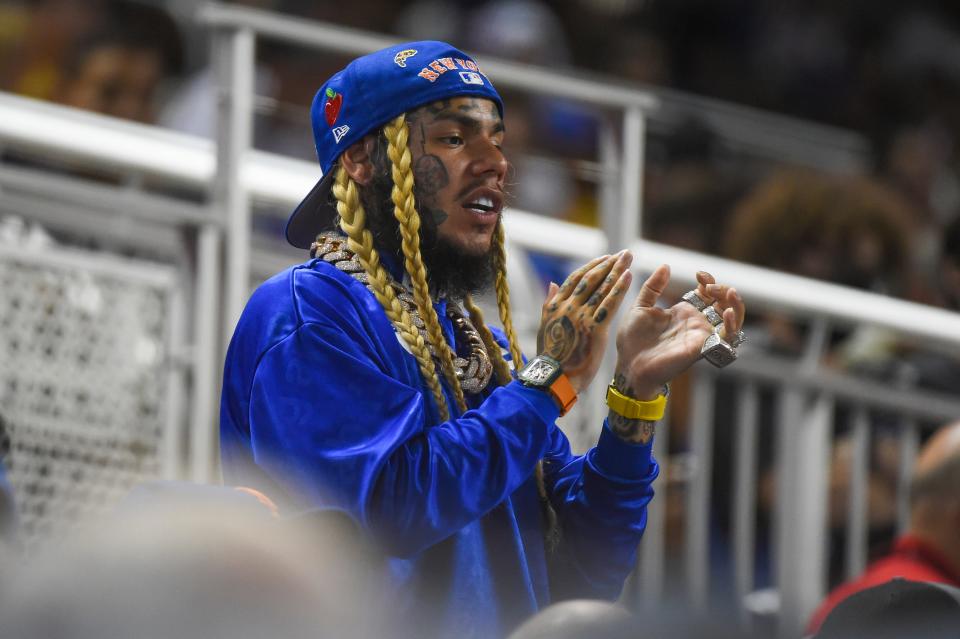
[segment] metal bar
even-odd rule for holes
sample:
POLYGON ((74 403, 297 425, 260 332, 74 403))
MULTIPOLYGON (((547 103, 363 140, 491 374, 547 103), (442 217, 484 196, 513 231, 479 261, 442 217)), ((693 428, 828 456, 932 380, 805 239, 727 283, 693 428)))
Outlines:
POLYGON ((156 222, 143 221, 137 222, 124 216, 85 208, 78 205, 69 207, 69 215, 64 215, 65 205, 36 199, 22 195, 4 192, 0 200, 0 213, 23 218, 39 224, 47 230, 65 232, 77 238, 95 239, 100 247, 105 250, 114 247, 126 249, 135 248, 152 254, 171 258, 179 254, 179 234, 173 229, 156 222))
MULTIPOLYGON (((92 275, 104 276, 125 282, 132 282, 166 289, 171 288, 176 280, 176 272, 172 266, 160 263, 147 263, 142 260, 135 261, 114 255, 98 253, 94 254, 66 246, 57 246, 55 263, 60 267, 84 271, 92 275)), ((18 244, 2 242, 0 246, 0 255, 23 263, 46 267, 51 263, 51 257, 48 250, 25 247, 18 244)))
POLYGON ((660 465, 660 476, 657 481, 656 488, 657 496, 649 503, 647 511, 647 523, 640 546, 639 560, 639 585, 638 592, 640 599, 637 603, 637 609, 652 609, 658 606, 662 599, 664 587, 666 558, 667 465, 670 433, 670 418, 669 409, 657 427, 653 447, 653 455, 660 465))
POLYGON ((749 615, 745 606, 746 597, 754 589, 757 459, 758 390, 755 382, 748 381, 738 389, 737 402, 732 514, 733 557, 736 603, 743 625, 749 625, 749 615))
POLYGON ((807 619, 826 594, 829 539, 827 533, 828 523, 829 483, 834 407, 833 397, 828 393, 823 393, 816 400, 797 433, 799 447, 793 452, 798 462, 795 469, 800 472, 794 479, 796 520, 799 525, 796 547, 791 548, 794 591, 796 595, 796 601, 791 603, 791 607, 796 613, 792 618, 784 619, 784 630, 791 624, 789 632, 792 637, 801 635, 807 619))
POLYGON ((186 314, 185 301, 182 288, 178 286, 170 291, 168 302, 169 314, 167 320, 166 353, 165 361, 167 390, 166 395, 164 429, 162 441, 162 474, 165 479, 181 479, 183 475, 182 463, 184 459, 183 442, 183 431, 185 400, 185 370, 179 358, 186 340, 186 314))
POLYGON ((643 173, 643 162, 645 141, 644 124, 644 116, 642 110, 636 107, 630 107, 625 110, 623 118, 622 149, 623 154, 620 172, 621 194, 617 218, 611 221, 608 228, 614 229, 615 234, 608 237, 608 246, 612 249, 620 246, 625 242, 631 242, 641 237, 643 173))
POLYGON ((897 488, 897 521, 898 535, 906 532, 910 524, 910 487, 915 461, 918 454, 920 438, 919 433, 919 427, 915 419, 905 418, 901 424, 900 430, 899 462, 897 488))
POLYGON ((795 483, 801 472, 797 456, 798 436, 804 412, 804 393, 793 386, 782 386, 779 394, 776 427, 777 432, 776 453, 777 473, 776 477, 777 491, 774 507, 773 537, 771 545, 773 550, 776 586, 780 597, 780 611, 777 634, 782 639, 795 636, 796 619, 800 618, 798 587, 792 580, 796 558, 794 554, 798 545, 799 525, 799 513, 795 507, 795 483))
POLYGON ((120 187, 96 183, 40 170, 2 165, 0 169, 0 187, 14 191, 25 191, 49 200, 58 200, 73 206, 79 205, 119 214, 133 219, 152 221, 163 219, 168 224, 199 225, 210 221, 209 209, 190 202, 133 190, 125 186, 120 187))
POLYGON ((254 50, 254 32, 247 27, 236 31, 215 33, 216 72, 218 92, 217 169, 214 188, 215 200, 226 223, 225 253, 226 257, 224 304, 224 335, 230 336, 249 294, 250 274, 251 216, 250 201, 241 177, 242 162, 250 148, 252 139, 252 121, 254 50))
POLYGON ((193 358, 194 366, 192 381, 192 401, 190 419, 190 476, 194 481, 205 482, 213 479, 217 416, 216 407, 218 388, 220 342, 218 338, 218 298, 220 275, 220 261, 219 252, 220 236, 218 228, 212 224, 201 228, 197 242, 197 258, 193 306, 194 310, 193 358))
POLYGON ((710 574, 709 539, 710 511, 710 490, 712 469, 713 431, 712 421, 715 391, 715 377, 711 372, 700 369, 693 378, 691 402, 692 406, 690 421, 690 450, 695 464, 688 488, 686 508, 685 572, 689 599, 695 609, 703 611, 708 604, 710 574))
POLYGON ((861 406, 856 409, 853 420, 853 428, 851 437, 852 453, 850 468, 848 510, 846 544, 846 554, 845 573, 848 580, 858 577, 866 567, 868 523, 868 505, 867 501, 870 439, 869 416, 866 408, 861 406))
POLYGON ((874 408, 936 421, 952 419, 960 413, 960 403, 949 395, 919 390, 908 391, 898 388, 882 386, 871 380, 858 379, 824 368, 813 371, 805 371, 799 368, 793 359, 751 353, 749 357, 742 356, 735 366, 724 371, 725 376, 754 378, 780 385, 790 385, 810 391, 829 392, 836 397, 868 404, 874 408))
MULTIPOLYGON (((664 89, 630 85, 615 77, 586 73, 560 73, 505 60, 482 56, 483 70, 496 80, 498 86, 575 100, 604 107, 620 108, 638 106, 671 127, 680 117, 694 115, 701 118, 723 138, 748 151, 781 161, 821 167, 825 164, 839 170, 861 170, 868 165, 870 145, 862 136, 849 130, 804 122, 795 118, 664 89)), ((261 36, 353 57, 399 43, 399 39, 359 30, 279 16, 269 12, 220 4, 209 4, 200 9, 199 19, 212 25, 253 29, 261 36)))
MULTIPOLYGON (((359 56, 402 42, 402 40, 365 31, 287 17, 265 11, 213 3, 202 7, 198 15, 199 20, 215 26, 256 31, 259 36, 337 53, 349 57, 359 56)), ((530 92, 582 101, 603 106, 620 107, 635 105, 645 109, 656 109, 657 101, 651 92, 626 86, 615 78, 600 80, 585 79, 585 74, 560 73, 548 71, 534 66, 483 56, 481 66, 486 74, 496 78, 498 87, 520 89, 530 92)))

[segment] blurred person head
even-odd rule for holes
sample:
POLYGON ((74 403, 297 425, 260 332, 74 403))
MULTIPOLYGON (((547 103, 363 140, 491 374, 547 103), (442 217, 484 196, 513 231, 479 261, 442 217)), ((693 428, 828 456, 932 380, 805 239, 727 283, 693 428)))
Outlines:
POLYGON ((57 101, 67 105, 117 117, 148 123, 154 122, 159 91, 164 81, 183 72, 183 45, 177 25, 165 10, 129 1, 116 1, 109 6, 109 18, 101 28, 80 42, 69 55, 57 95, 57 101))
POLYGON ((726 255, 731 258, 804 276, 852 287, 886 292, 899 286, 905 275, 913 215, 911 207, 893 191, 871 178, 858 176, 832 176, 809 171, 779 171, 761 183, 736 206, 726 239, 726 255))
POLYGON ((633 616, 622 607, 606 601, 592 600, 571 600, 551 605, 544 609, 525 622, 510 635, 508 639, 579 639, 589 637, 593 639, 618 639, 633 636, 632 631, 633 616))
POLYGON ((815 639, 902 639, 908 637, 912 639, 954 639, 960 627, 960 589, 946 585, 895 579, 885 584, 867 589, 852 595, 839 604, 826 618, 815 639))
POLYGON ((366 583, 356 546, 337 532, 335 545, 324 533, 323 522, 313 521, 309 527, 292 526, 277 519, 253 500, 220 499, 218 494, 201 499, 187 498, 175 492, 132 508, 124 508, 106 520, 86 528, 67 542, 35 556, 7 577, 0 608, 0 635, 8 639, 76 639, 202 637, 206 639, 279 639, 368 636, 367 625, 383 609, 366 583))
POLYGON ((940 428, 924 445, 917 460, 910 486, 911 509, 910 516, 910 532, 940 551, 955 573, 960 574, 960 421, 940 428))

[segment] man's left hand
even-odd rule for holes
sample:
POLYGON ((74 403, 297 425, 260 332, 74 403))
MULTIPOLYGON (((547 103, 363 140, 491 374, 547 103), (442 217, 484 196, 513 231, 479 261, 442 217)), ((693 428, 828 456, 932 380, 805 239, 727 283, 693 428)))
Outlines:
MULTIPOLYGON (((662 392, 663 386, 700 359, 704 342, 715 330, 704 313, 685 301, 681 301, 669 308, 658 308, 656 303, 669 283, 670 271, 668 265, 660 265, 645 282, 635 302, 627 311, 617 330, 616 341, 618 356, 614 380, 618 390, 629 396, 642 401, 652 400, 662 392)), ((697 293, 703 301, 714 307, 723 319, 719 335, 729 342, 742 329, 745 313, 745 305, 735 289, 715 282, 711 275, 702 271, 697 274, 697 293)))

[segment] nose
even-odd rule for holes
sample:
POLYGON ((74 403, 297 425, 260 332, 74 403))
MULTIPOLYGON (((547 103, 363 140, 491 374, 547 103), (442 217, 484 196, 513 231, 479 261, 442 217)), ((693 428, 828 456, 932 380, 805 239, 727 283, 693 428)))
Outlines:
POLYGON ((471 166, 472 172, 475 176, 480 177, 491 175, 496 177, 497 186, 502 186, 508 169, 508 162, 501 148, 495 144, 492 140, 480 140, 471 166))

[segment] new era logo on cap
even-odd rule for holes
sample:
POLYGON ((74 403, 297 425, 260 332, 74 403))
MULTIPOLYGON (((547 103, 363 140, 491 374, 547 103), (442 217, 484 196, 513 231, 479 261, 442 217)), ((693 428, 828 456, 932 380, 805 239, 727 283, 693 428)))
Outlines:
POLYGON ((343 126, 336 127, 332 129, 333 134, 335 139, 335 142, 339 144, 340 140, 349 132, 350 128, 348 125, 341 125, 343 126))
POLYGON ((460 72, 459 74, 462 81, 466 84, 483 85, 483 80, 479 73, 473 72, 460 72))

